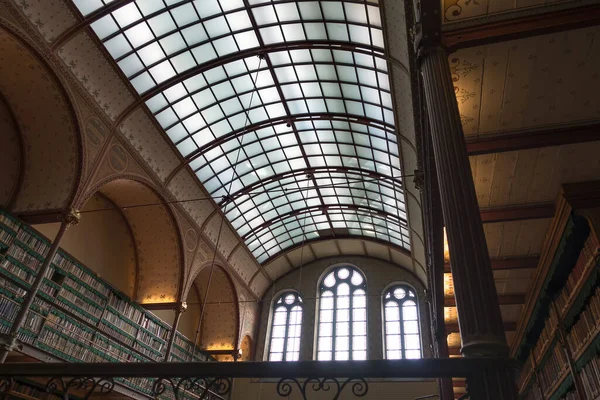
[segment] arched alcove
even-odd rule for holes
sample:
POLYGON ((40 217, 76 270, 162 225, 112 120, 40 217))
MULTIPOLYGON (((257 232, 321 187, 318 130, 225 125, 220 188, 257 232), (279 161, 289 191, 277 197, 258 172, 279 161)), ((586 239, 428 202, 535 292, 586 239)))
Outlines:
MULTIPOLYGON (((180 234, 176 221, 164 198, 153 188, 151 184, 141 178, 128 176, 122 177, 117 176, 96 185, 85 198, 85 209, 96 194, 112 204, 122 216, 129 227, 135 248, 137 271, 133 299, 140 303, 167 303, 179 301, 184 270, 180 234)), ((82 221, 86 218, 94 219, 93 213, 83 212, 82 221)))
MULTIPOLYGON (((118 207, 99 191, 89 199, 81 211, 83 216, 78 224, 69 228, 64 235, 61 242, 61 248, 69 253, 78 260, 116 288, 132 298, 134 294, 138 265, 137 251, 133 234, 128 221, 118 207)), ((60 226, 59 223, 33 225, 36 229, 50 239, 53 240, 60 226)))
MULTIPOLYGON (((233 350, 238 342, 239 322, 239 316, 236 291, 229 275, 223 268, 217 265, 213 266, 208 263, 200 272, 194 282, 199 294, 203 312, 200 332, 199 347, 210 350, 233 350)), ((230 361, 232 357, 225 357, 222 361, 230 361)))
POLYGON ((51 211, 59 211, 69 208, 80 182, 83 152, 78 123, 74 108, 66 91, 58 77, 33 48, 4 26, 0 25, 0 90, 2 101, 0 101, 0 145, 8 150, 5 154, 11 154, 0 161, 2 190, 0 190, 0 205, 19 215, 36 214, 51 211), (18 131, 18 139, 14 138, 18 131))

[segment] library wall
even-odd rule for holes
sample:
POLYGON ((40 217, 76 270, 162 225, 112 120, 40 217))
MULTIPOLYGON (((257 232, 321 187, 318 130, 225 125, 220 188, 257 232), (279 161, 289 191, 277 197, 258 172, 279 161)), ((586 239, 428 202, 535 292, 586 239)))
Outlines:
POLYGON ((21 151, 19 147, 19 133, 17 123, 11 114, 10 106, 5 101, 4 96, 0 90, 0 149, 2 149, 2 157, 0 157, 0 171, 3 171, 0 175, 0 206, 6 206, 12 197, 17 185, 21 159, 21 151))
POLYGON ((367 333, 368 359, 383 359, 382 316, 382 309, 381 294, 390 283, 401 282, 407 283, 415 288, 419 299, 421 345, 424 357, 430 357, 429 346, 431 342, 429 331, 429 323, 427 315, 427 305, 423 296, 424 288, 422 282, 407 270, 400 266, 376 259, 355 256, 353 257, 333 257, 315 261, 284 276, 275 282, 263 298, 263 305, 260 317, 255 358, 258 362, 266 359, 267 334, 269 328, 272 299, 285 289, 293 289, 299 292, 303 299, 304 306, 300 350, 300 360, 313 360, 314 339, 315 335, 316 299, 318 282, 323 272, 328 268, 335 265, 346 264, 354 265, 362 270, 365 275, 367 283, 367 306, 368 322, 367 333))
MULTIPOLYGON (((119 210, 83 213, 79 224, 68 229, 61 242, 61 247, 66 251, 79 260, 116 288, 133 299, 134 295, 136 272, 136 259, 135 246, 127 224, 119 210)), ((100 196, 94 195, 86 204, 82 211, 87 211, 115 207, 100 196)), ((34 225, 37 230, 51 240, 53 240, 60 226, 59 223, 34 225)), ((170 324, 172 319, 165 321, 170 324)))

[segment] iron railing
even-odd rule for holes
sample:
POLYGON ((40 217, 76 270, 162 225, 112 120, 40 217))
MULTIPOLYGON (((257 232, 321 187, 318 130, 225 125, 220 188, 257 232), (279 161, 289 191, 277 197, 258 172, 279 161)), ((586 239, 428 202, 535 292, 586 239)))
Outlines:
POLYGON ((45 379, 47 392, 59 393, 67 397, 69 393, 76 393, 77 397, 86 399, 93 395, 111 393, 120 378, 155 378, 152 390, 154 397, 162 397, 167 391, 174 400, 224 398, 230 395, 235 378, 254 378, 274 380, 277 394, 283 398, 297 393, 307 400, 316 392, 328 392, 333 400, 339 399, 340 395, 362 397, 368 393, 370 378, 440 378, 461 377, 470 380, 481 379, 485 374, 500 368, 513 368, 512 361, 502 358, 457 358, 451 359, 344 361, 259 362, 217 363, 63 363, 59 364, 29 363, 0 364, 0 396, 4 397, 9 393, 13 383, 19 379, 45 379))

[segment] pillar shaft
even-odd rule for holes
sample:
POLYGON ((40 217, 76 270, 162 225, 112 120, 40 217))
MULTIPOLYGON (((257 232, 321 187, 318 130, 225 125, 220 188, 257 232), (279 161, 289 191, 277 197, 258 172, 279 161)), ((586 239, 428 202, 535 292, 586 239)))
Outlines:
POLYGON ((178 325, 182 314, 186 309, 185 303, 181 303, 179 307, 177 307, 173 323, 166 349, 164 361, 169 363, 169 360, 176 335, 178 329, 178 325))
POLYGON ((19 331, 26 321, 28 312, 42 284, 43 280, 58 249, 65 232, 69 226, 76 224, 79 220, 79 214, 76 212, 71 212, 64 216, 58 232, 40 268, 37 272, 35 279, 23 302, 7 336, 8 342, 4 344, 0 354, 0 363, 4 363, 10 352, 16 345, 19 331))
POLYGON ((450 251, 456 301, 458 311, 463 355, 487 355, 500 356, 507 355, 507 346, 488 252, 478 206, 468 157, 449 67, 445 51, 438 45, 423 52, 421 59, 421 68, 428 111, 441 200, 450 251))

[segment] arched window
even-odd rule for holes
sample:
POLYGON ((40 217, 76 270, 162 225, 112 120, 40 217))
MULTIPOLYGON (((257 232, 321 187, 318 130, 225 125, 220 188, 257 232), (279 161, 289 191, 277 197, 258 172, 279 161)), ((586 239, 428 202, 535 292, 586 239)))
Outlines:
POLYGON ((387 359, 410 359, 421 358, 421 347, 418 316, 417 302, 417 298, 413 289, 405 285, 394 285, 384 293, 385 342, 387 359))
POLYGON ((269 361, 297 361, 299 358, 299 353, 303 307, 301 298, 298 293, 289 291, 282 294, 278 297, 273 306, 272 326, 270 339, 269 356, 269 361))
POLYGON ((365 360, 367 356, 366 291, 366 281, 362 273, 356 268, 349 266, 342 266, 334 268, 324 276, 319 285, 319 314, 317 356, 317 360, 365 360))

